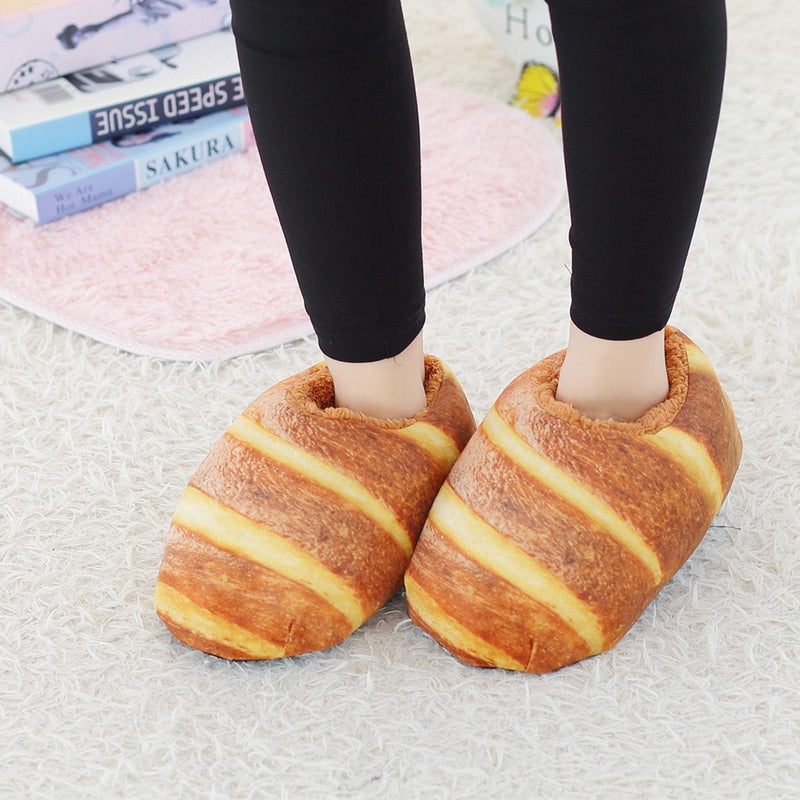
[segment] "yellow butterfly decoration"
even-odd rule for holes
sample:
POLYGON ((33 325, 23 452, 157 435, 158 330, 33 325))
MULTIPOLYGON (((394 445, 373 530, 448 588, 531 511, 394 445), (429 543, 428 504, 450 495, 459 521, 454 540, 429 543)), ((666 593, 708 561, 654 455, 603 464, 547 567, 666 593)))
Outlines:
POLYGON ((559 85, 557 76, 548 66, 535 62, 526 62, 523 66, 517 86, 517 94, 510 100, 511 105, 521 108, 536 117, 549 117, 554 119, 557 125, 561 124, 560 110, 561 112, 559 85))

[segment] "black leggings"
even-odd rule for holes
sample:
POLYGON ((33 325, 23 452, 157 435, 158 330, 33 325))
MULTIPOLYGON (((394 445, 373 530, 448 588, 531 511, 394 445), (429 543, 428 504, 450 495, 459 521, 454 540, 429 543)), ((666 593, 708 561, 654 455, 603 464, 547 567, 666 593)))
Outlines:
MULTIPOLYGON (((307 309, 324 354, 341 361, 362 362, 391 357, 404 349, 422 329, 425 313, 422 261, 419 130, 414 82, 400 0, 232 0, 233 22, 245 90, 259 151, 307 309)), ((725 0, 549 0, 562 94, 562 122, 571 219, 572 273, 571 319, 584 332, 605 339, 634 339, 656 332, 667 323, 678 290, 703 191, 718 120, 726 50, 725 0)))

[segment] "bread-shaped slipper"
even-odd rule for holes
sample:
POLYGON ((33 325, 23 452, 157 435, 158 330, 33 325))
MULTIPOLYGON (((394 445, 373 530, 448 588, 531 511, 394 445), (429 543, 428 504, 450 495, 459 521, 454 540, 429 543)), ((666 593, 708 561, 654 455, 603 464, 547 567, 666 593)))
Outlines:
POLYGON ((592 421, 554 398, 564 352, 552 355, 518 377, 501 394, 458 461, 434 503, 406 576, 407 604, 412 619, 460 659, 474 665, 545 673, 608 649, 623 636, 698 545, 728 493, 740 460, 742 443, 731 405, 707 357, 680 331, 667 328, 666 353, 670 388, 668 398, 635 422, 592 421))
POLYGON ((221 437, 189 482, 174 514, 156 587, 156 610, 170 631, 179 640, 202 651, 230 659, 273 659, 327 648, 342 641, 386 603, 398 589, 430 506, 450 469, 475 429, 475 422, 460 385, 443 362, 426 355, 426 409, 411 419, 381 420, 333 407, 334 386, 327 368, 320 364, 273 386, 251 404, 221 437))

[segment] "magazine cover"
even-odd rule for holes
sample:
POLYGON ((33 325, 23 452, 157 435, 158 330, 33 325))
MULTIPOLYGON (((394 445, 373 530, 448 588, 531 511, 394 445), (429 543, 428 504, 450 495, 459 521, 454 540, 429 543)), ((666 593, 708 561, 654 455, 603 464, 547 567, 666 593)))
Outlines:
POLYGON ((107 64, 77 72, 20 90, 0 95, 0 149, 14 162, 26 161, 46 155, 80 147, 122 134, 243 104, 244 99, 233 37, 228 28, 214 33, 107 64))
POLYGON ((230 21, 229 0, 0 0, 0 92, 16 90, 69 73, 212 32, 228 25, 230 21))
POLYGON ((552 33, 548 6, 545 0, 518 0, 511 2, 504 0, 470 0, 474 11, 494 40, 516 65, 520 73, 515 93, 509 102, 537 117, 552 117, 560 124, 560 92, 556 52, 552 33))
POLYGON ((245 151, 253 142, 252 130, 246 108, 234 108, 198 118, 162 125, 141 132, 124 134, 95 145, 18 164, 0 156, 0 204, 41 224, 73 214, 185 173, 231 154, 245 151))
POLYGON ((557 64, 555 48, 550 25, 549 9, 545 0, 518 0, 511 2, 504 0, 471 0, 471 4, 478 17, 492 37, 517 66, 521 70, 526 63, 533 61, 544 64, 557 73, 557 64))

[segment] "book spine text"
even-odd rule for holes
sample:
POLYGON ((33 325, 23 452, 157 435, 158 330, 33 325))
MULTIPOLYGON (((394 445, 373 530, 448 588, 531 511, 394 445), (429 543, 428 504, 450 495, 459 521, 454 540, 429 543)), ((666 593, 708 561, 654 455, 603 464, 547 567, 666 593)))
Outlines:
POLYGON ((243 105, 245 101, 240 75, 231 75, 220 79, 201 83, 130 102, 108 106, 91 112, 90 119, 92 142, 98 142, 125 133, 134 132, 148 127, 187 119, 220 110, 243 105))

